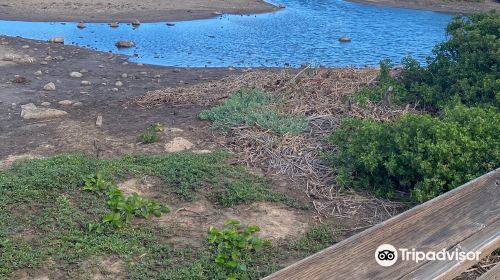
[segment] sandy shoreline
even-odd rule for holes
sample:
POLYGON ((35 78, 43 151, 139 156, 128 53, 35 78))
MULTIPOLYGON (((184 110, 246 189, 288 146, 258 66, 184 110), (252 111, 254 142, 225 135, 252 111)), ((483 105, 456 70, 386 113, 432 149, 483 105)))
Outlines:
MULTIPOLYGON (((56 21, 62 21, 75 22, 79 21, 92 22, 130 22, 136 19, 142 22, 159 22, 189 20, 213 17, 222 14, 255 14, 273 12, 279 10, 279 8, 262 0, 171 0, 167 1, 161 0, 144 0, 140 1, 130 0, 108 0, 104 1, 94 0, 69 1, 65 0, 0 0, 0 20, 39 21, 49 22, 56 21)), ((345 0, 353 2, 365 4, 427 10, 455 13, 462 13, 467 14, 478 11, 499 10, 500 4, 492 0, 485 0, 481 2, 469 2, 461 1, 445 2, 441 0, 345 0)))
POLYGON ((260 0, 171 0, 167 1, 161 0, 144 0, 140 1, 130 0, 108 0, 104 1, 94 0, 69 1, 64 0, 0 0, 0 20, 39 21, 49 22, 56 21, 61 21, 109 22, 115 21, 122 22, 130 22, 136 19, 142 22, 158 22, 188 20, 214 17, 221 13, 228 14, 255 14, 272 12, 280 9, 276 6, 260 0))
POLYGON ((482 2, 476 2, 454 1, 447 2, 440 0, 346 0, 348 1, 363 4, 395 7, 442 12, 449 13, 455 13, 470 14, 475 12, 495 10, 500 10, 500 4, 494 0, 485 0, 482 2))

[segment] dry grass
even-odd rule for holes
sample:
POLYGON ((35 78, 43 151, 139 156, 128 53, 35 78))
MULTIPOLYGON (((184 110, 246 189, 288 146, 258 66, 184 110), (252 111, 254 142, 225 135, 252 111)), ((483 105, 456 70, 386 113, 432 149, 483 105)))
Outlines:
POLYGON ((375 198, 368 194, 346 193, 339 190, 333 182, 334 170, 321 159, 321 152, 330 147, 326 139, 338 126, 345 117, 373 118, 379 120, 389 120, 415 109, 408 107, 391 107, 368 103, 364 108, 354 103, 351 94, 361 88, 376 84, 378 69, 311 69, 306 67, 299 70, 266 71, 262 70, 251 71, 239 76, 228 77, 218 81, 181 88, 171 88, 150 92, 135 101, 139 106, 148 107, 166 103, 177 105, 194 105, 211 106, 219 104, 238 89, 245 88, 259 88, 281 97, 280 110, 288 114, 305 116, 309 121, 309 127, 303 134, 279 136, 258 126, 233 128, 227 135, 227 147, 238 155, 239 162, 252 166, 264 167, 271 173, 284 175, 304 186, 304 192, 312 199, 319 218, 331 216, 344 217, 355 217, 371 225, 386 219, 399 212, 405 205, 375 198))
POLYGON ((453 279, 456 280, 467 280, 476 279, 478 278, 492 268, 497 265, 500 265, 500 248, 499 248, 490 255, 483 259, 478 263, 469 269, 465 271, 459 276, 453 279))

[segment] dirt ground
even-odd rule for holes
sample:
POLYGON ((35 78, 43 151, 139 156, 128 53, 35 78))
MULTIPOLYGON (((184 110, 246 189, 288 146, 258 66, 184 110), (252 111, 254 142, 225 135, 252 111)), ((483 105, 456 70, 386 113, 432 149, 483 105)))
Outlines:
POLYGON ((251 14, 275 11, 279 8, 260 0, 171 0, 167 1, 161 0, 145 0, 141 1, 127 0, 109 0, 105 1, 91 0, 70 1, 64 0, 0 0, 0 18, 6 20, 47 21, 75 21, 98 22, 108 22, 112 21, 129 22, 136 19, 145 22, 172 21, 212 17, 220 13, 241 14, 251 14))
POLYGON ((437 11, 444 12, 461 13, 468 14, 481 11, 500 10, 500 2, 493 0, 487 0, 475 2, 473 1, 455 1, 433 0, 349 0, 349 1, 358 3, 378 5, 399 7, 417 9, 437 11))
POLYGON ((128 63, 126 57, 44 42, 13 38, 0 37, 0 144, 0 159, 26 154, 43 155, 74 151, 93 152, 99 150, 101 154, 121 154, 135 151, 150 152, 164 151, 166 145, 176 137, 184 138, 193 143, 192 149, 212 149, 217 141, 206 128, 207 124, 198 120, 197 115, 202 107, 173 107, 163 106, 153 110, 143 110, 137 106, 129 106, 128 102, 131 97, 143 95, 146 91, 171 86, 193 84, 211 80, 241 72, 241 70, 215 69, 189 69, 151 66, 128 63), (38 107, 62 110, 69 114, 58 118, 25 120, 21 116, 21 105, 32 103, 38 107), (168 128, 160 143, 146 147, 137 144, 137 137, 141 131, 158 121, 168 128), (50 82, 54 83, 56 91, 44 91, 43 86, 50 82), (82 78, 72 78, 70 72, 82 72, 82 78), (102 127, 96 127, 97 116, 102 116, 102 127), (61 105, 63 100, 70 100, 71 105, 61 105), (88 81, 91 85, 82 85, 81 81, 88 81), (123 86, 116 86, 117 81, 121 82, 123 86))

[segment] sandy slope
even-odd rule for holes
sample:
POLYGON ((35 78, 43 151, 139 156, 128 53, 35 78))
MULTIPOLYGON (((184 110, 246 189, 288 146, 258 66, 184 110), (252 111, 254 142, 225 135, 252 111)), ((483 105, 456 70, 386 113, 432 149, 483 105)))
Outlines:
POLYGON ((139 0, 57 0, 0 0, 0 19, 4 19, 39 21, 84 21, 101 22, 118 21, 129 22, 134 19, 138 19, 144 22, 149 21, 169 21, 210 17, 219 12, 240 14, 261 13, 275 11, 276 7, 260 0, 139 0))
POLYGON ((429 0, 348 0, 353 2, 369 4, 400 7, 446 12, 461 13, 468 14, 479 11, 500 10, 500 3, 495 0, 484 0, 480 2, 460 1, 429 0))

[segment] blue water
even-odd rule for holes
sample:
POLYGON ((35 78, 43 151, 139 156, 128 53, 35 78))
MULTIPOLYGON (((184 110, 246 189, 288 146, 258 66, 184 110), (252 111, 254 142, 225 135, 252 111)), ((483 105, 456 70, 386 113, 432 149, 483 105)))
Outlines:
POLYGON ((75 23, 55 23, 0 21, 0 34, 35 39, 46 40, 55 36, 64 36, 66 43, 122 54, 130 55, 132 61, 168 66, 209 67, 235 66, 248 67, 298 66, 305 64, 332 66, 354 66, 377 65, 380 59, 389 58, 396 62, 406 55, 410 55, 421 61, 431 54, 432 48, 435 44, 445 39, 445 27, 451 18, 448 14, 426 11, 365 5, 336 0, 285 0, 280 2, 286 5, 286 9, 273 13, 247 16, 229 15, 211 19, 177 22, 172 28, 163 23, 146 23, 136 29, 124 24, 114 30, 105 24, 87 24, 87 28, 81 30, 77 28, 75 23), (119 50, 113 45, 119 40, 133 40, 136 44, 136 48, 119 50), (338 38, 345 35, 353 40, 349 43, 339 43, 338 38))

